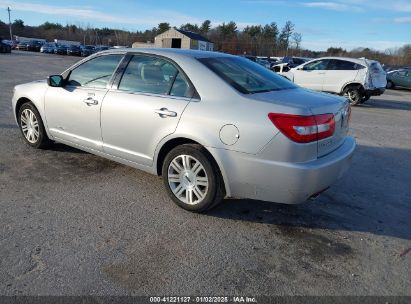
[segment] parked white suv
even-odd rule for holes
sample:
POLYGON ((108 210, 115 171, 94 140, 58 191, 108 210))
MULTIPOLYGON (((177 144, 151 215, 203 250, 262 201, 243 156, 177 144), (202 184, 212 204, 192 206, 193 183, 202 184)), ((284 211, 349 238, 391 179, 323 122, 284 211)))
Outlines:
POLYGON ((315 59, 293 68, 286 72, 279 72, 284 76, 290 80, 303 87, 314 90, 322 91, 344 95, 348 97, 352 105, 356 105, 364 102, 372 96, 380 95, 384 93, 386 85, 386 74, 379 62, 362 58, 360 59, 336 57, 322 57, 324 58, 315 59))

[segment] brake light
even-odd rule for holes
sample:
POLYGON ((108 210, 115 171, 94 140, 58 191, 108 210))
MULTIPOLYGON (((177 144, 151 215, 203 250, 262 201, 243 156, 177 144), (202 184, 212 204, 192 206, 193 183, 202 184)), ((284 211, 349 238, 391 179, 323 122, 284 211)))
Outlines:
POLYGON ((303 143, 308 143, 330 137, 334 134, 335 128, 335 120, 333 114, 324 114, 307 116, 287 114, 269 113, 268 116, 271 121, 282 133, 294 142, 303 143))

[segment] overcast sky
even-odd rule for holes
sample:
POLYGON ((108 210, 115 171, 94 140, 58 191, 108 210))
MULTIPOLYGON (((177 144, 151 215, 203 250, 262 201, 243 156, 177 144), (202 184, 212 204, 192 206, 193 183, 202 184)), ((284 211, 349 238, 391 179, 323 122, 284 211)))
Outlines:
POLYGON ((240 28, 253 24, 265 24, 275 21, 280 27, 288 20, 292 21, 296 26, 295 30, 303 35, 303 47, 315 50, 324 50, 331 46, 349 49, 360 47, 368 47, 382 50, 411 43, 411 0, 350 0, 316 1, 246 0, 147 0, 143 1, 137 0, 96 0, 82 1, 76 0, 64 1, 24 0, 20 1, 0 0, 0 19, 5 23, 8 19, 6 9, 9 5, 12 10, 12 19, 22 19, 27 25, 38 25, 46 21, 73 24, 84 26, 89 25, 97 27, 110 27, 131 30, 142 30, 156 26, 159 22, 168 22, 173 26, 179 26, 185 23, 200 23, 206 19, 212 20, 213 26, 223 22, 235 21, 240 28))

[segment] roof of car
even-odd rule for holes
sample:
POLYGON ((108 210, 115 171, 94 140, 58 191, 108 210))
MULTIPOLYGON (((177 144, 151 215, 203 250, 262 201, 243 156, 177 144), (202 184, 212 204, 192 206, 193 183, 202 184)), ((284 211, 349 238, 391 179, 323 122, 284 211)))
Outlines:
POLYGON ((219 52, 204 51, 188 49, 164 48, 120 48, 118 49, 111 49, 104 52, 107 53, 113 53, 118 52, 125 53, 123 52, 132 53, 144 53, 162 56, 173 58, 174 57, 187 57, 198 58, 221 57, 231 57, 234 55, 231 55, 219 52))
POLYGON ((317 60, 320 59, 329 59, 344 60, 349 61, 360 64, 364 64, 365 59, 366 60, 370 62, 374 62, 374 60, 372 60, 364 58, 357 58, 343 57, 333 56, 330 56, 326 57, 317 58, 317 60))

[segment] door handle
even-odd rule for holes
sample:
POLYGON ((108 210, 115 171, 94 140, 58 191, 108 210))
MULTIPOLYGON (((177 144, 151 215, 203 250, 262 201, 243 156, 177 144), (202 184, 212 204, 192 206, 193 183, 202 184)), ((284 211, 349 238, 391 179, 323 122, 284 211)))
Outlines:
POLYGON ((160 108, 162 109, 158 109, 153 112, 157 113, 161 118, 172 117, 176 117, 177 115, 177 113, 172 111, 170 111, 166 108, 160 108))
POLYGON ((94 105, 98 105, 98 100, 91 98, 93 97, 89 97, 83 100, 83 102, 87 104, 89 106, 94 105))

